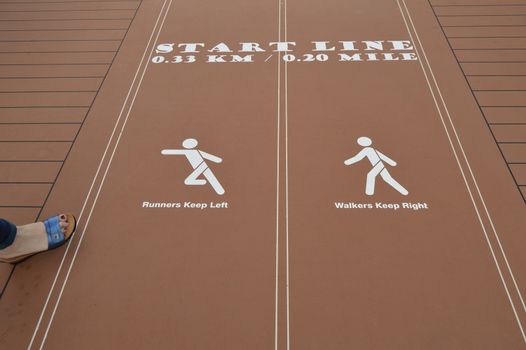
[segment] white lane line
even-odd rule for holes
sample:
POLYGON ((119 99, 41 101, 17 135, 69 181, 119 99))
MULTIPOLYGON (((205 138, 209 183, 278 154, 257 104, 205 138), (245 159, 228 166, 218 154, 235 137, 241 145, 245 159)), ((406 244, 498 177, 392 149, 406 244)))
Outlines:
MULTIPOLYGON (((485 213, 487 218, 490 223, 494 236, 498 244, 501 253, 504 259, 507 269, 510 275, 513 282, 515 288, 520 299, 523 309, 526 313, 526 305, 523 297, 510 265, 498 234, 486 204, 483 196, 480 190, 479 186, 466 155, 462 144, 458 135, 457 131, 454 126, 450 113, 439 89, 438 89, 442 103, 443 103, 446 113, 450 122, 453 127, 454 134, 456 139, 459 144, 462 154, 467 166, 472 179, 474 183, 479 197, 483 205, 485 213)), ((414 25, 410 13, 404 0, 404 5, 409 16, 410 21, 414 28, 414 25)), ((432 70, 431 71, 432 78, 438 88, 435 77, 432 70)), ((415 29, 416 35, 419 41, 418 33, 415 29)))
MULTIPOLYGON (((277 154, 276 181, 276 247, 275 286, 275 350, 278 350, 278 341, 279 305, 279 215, 280 183, 280 135, 281 129, 280 125, 281 121, 281 103, 280 99, 281 91, 280 93, 281 77, 281 52, 278 52, 278 58, 277 63, 278 67, 277 72, 277 154)), ((278 41, 281 41, 281 18, 282 14, 281 9, 281 0, 278 0, 278 41)))
MULTIPOLYGON (((72 260, 68 269, 59 294, 56 302, 40 347, 39 349, 42 350, 44 346, 50 329, 52 324, 62 296, 73 266, 76 260, 77 255, 82 242, 92 214, 97 202, 106 178, 122 136, 137 95, 150 62, 149 58, 142 73, 125 118, 115 145, 113 149, 100 184, 97 191, 94 201, 90 209, 87 220, 79 240, 79 242, 73 256, 72 260)), ((157 41, 172 3, 172 0, 170 0, 163 17, 162 21, 155 38, 154 44, 157 41)), ((156 45, 153 45, 149 55, 151 55, 156 45)))
MULTIPOLYGON (((285 198, 286 211, 285 215, 286 235, 286 320, 287 334, 286 332, 287 340, 287 350, 290 350, 290 294, 289 271, 289 168, 288 159, 289 161, 288 146, 288 62, 284 62, 284 68, 285 108, 285 198)), ((284 0, 284 41, 288 42, 287 21, 287 0, 284 0)))
MULTIPOLYGON (((88 192, 86 196, 78 217, 78 222, 80 223, 85 209, 101 169, 114 136, 133 87, 143 64, 144 58, 155 32, 163 12, 165 6, 168 0, 165 0, 153 28, 147 44, 143 53, 141 60, 131 84, 117 120, 115 124, 111 135, 108 141, 104 152, 99 163, 96 173, 94 176, 88 192)), ((27 349, 31 349, 45 313, 59 276, 61 272, 70 247, 76 235, 74 235, 67 244, 64 254, 60 263, 42 310, 36 325, 31 339, 27 349)))
MULTIPOLYGON (((524 341, 526 344, 526 336, 524 332, 522 324, 518 315, 513 301, 496 256, 478 208, 475 201, 470 187, 461 164, 450 134, 448 130, 441 110, 431 84, 423 63, 419 58, 419 62, 425 77, 436 107, 447 135, 451 148, 452 149, 472 202, 484 234, 502 283, 513 311, 516 320, 524 341)), ((409 11, 405 3, 405 0, 401 0, 406 10, 409 21, 418 41, 414 40, 408 21, 399 0, 396 1, 398 5, 408 32, 412 41, 415 45, 415 49, 418 53, 417 41, 421 49, 422 55, 418 57, 423 57, 428 68, 432 76, 434 85, 438 92, 442 103, 448 117, 451 127, 454 131, 458 143, 462 151, 464 160, 468 165, 468 161, 457 133, 442 95, 432 69, 429 63, 428 59, 413 22, 409 11)), ((472 180, 477 183, 471 170, 472 180)))

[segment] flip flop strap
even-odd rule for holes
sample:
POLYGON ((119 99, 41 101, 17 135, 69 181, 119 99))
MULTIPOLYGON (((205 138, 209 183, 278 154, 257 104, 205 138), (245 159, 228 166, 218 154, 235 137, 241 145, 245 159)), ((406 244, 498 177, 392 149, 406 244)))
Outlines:
POLYGON ((52 249, 62 245, 65 239, 64 235, 60 226, 60 221, 59 216, 53 216, 44 221, 44 224, 46 229, 48 240, 48 249, 52 249))

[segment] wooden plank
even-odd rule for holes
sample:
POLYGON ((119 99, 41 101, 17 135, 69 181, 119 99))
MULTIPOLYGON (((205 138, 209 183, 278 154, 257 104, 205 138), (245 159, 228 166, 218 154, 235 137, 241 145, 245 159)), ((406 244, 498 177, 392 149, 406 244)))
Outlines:
POLYGON ((111 29, 109 30, 95 30, 73 31, 66 30, 66 31, 55 30, 27 31, 0 31, 0 41, 45 41, 50 40, 54 41, 63 40, 95 40, 123 40, 126 30, 111 29))
POLYGON ((21 2, 15 3, 5 3, 0 2, 0 11, 63 11, 86 10, 133 10, 137 9, 140 3, 139 1, 110 1, 88 2, 74 2, 68 1, 66 2, 57 2, 25 3, 21 2))
POLYGON ((526 36, 526 26, 509 26, 505 27, 445 27, 444 30, 446 34, 449 38, 456 37, 503 37, 510 36, 515 37, 522 36, 526 36))
POLYGON ((501 26, 520 25, 524 25, 524 16, 462 16, 458 17, 439 17, 439 21, 442 26, 501 26))
POLYGON ((0 127, 0 141, 73 141, 74 138, 79 128, 79 124, 20 124, 16 125, 6 124, 2 124, 0 127))
MULTIPOLYGON (((98 90, 102 82, 103 78, 59 78, 55 79, 51 78, 40 78, 36 79, 0 79, 0 92, 13 91, 64 91, 68 90, 77 91, 94 91, 98 90)), ((1 59, 3 55, 0 55, 1 59)))
POLYGON ((500 144, 501 151, 504 155, 507 162, 510 163, 526 163, 526 144, 500 144))
POLYGON ((65 158, 71 146, 71 143, 65 142, 5 142, 0 144, 0 160, 5 161, 15 160, 20 161, 28 161, 51 160, 63 161, 65 158))
POLYGON ((95 20, 53 21, 36 21, 0 21, 0 30, 76 30, 99 29, 127 29, 130 23, 130 20, 95 20))
MULTIPOLYGON (((466 5, 470 6, 475 5, 496 5, 498 6, 504 2, 501 0, 432 0, 430 3, 434 6, 457 6, 466 5)), ((526 0, 506 0, 505 3, 508 4, 526 5, 526 0)))
POLYGON ((96 92, 24 92, 8 93, 4 92, 0 94, 0 107, 45 107, 50 106, 55 107, 60 106, 77 107, 75 106, 85 107, 89 107, 94 99, 96 92))
POLYGON ((47 195, 52 185, 48 184, 0 184, 0 193, 3 193, 0 197, 0 206, 42 206, 47 195))
POLYGON ((469 84, 473 90, 526 90, 526 76, 473 76, 468 78, 469 84))
POLYGON ((460 63, 465 75, 526 75, 526 63, 491 63, 460 63))
POLYGON ((50 11, 40 12, 0 12, 0 20, 67 20, 110 19, 132 19, 135 13, 135 10, 103 10, 99 11, 74 11, 54 12, 50 11))
POLYGON ((3 291, 6 286, 13 271, 15 265, 11 264, 4 263, 0 263, 0 293, 3 291))
POLYGON ((62 164, 61 162, 0 162, 0 182, 9 182, 13 183, 20 182, 54 182, 62 164))
POLYGON ((509 164, 515 179, 519 185, 526 185, 526 164, 509 164))
POLYGON ((0 207, 0 218, 3 218, 17 225, 22 225, 34 222, 40 210, 39 208, 26 208, 4 207, 0 207))
POLYGON ((491 15, 513 15, 526 14, 526 7, 521 5, 515 6, 508 6, 505 1, 501 6, 461 6, 439 7, 435 8, 435 13, 439 16, 464 16, 491 15))
MULTIPOLYGON (((57 1, 78 2, 84 2, 87 0, 0 0, 0 3, 4 3, 3 4, 16 2, 17 3, 44 3, 57 1)), ((106 1, 107 0, 88 0, 93 2, 102 3, 106 1)), ((129 2, 134 2, 137 0, 119 0, 119 2, 126 2, 131 1, 129 2)), ((114 1, 116 0, 111 0, 114 1)))
POLYGON ((526 186, 521 186, 519 187, 520 189, 524 199, 526 200, 526 186))
POLYGON ((474 93, 480 105, 484 107, 499 106, 526 106, 526 91, 480 91, 474 93))
POLYGON ((49 41, 43 42, 0 42, 0 52, 48 52, 52 53, 61 52, 95 52, 99 51, 104 52, 108 51, 115 52, 117 51, 121 41, 63 41, 53 42, 49 41))
POLYGON ((0 123, 79 123, 83 121, 89 108, 0 108, 0 123))
POLYGON ((488 123, 526 123, 526 107, 486 107, 482 109, 488 123))
POLYGON ((19 66, 0 66, 0 77, 5 78, 21 78, 54 77, 103 77, 106 73, 110 65, 21 65, 19 66))
POLYGON ((115 52, 92 52, 88 53, 6 53, 0 54, 0 64, 9 64, 16 65, 26 64, 30 65, 41 64, 110 64, 115 56, 115 52))
POLYGON ((526 49, 522 50, 456 50, 455 54, 459 62, 515 62, 522 61, 526 62, 526 49))
POLYGON ((526 125, 492 125, 491 128, 498 142, 526 142, 526 125))
POLYGON ((453 49, 516 49, 514 48, 522 49, 526 48, 526 38, 454 38, 449 40, 453 49))

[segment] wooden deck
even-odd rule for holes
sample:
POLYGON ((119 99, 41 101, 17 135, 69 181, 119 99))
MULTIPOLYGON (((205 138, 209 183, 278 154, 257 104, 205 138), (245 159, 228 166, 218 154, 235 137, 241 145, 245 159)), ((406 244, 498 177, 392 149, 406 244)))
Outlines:
MULTIPOLYGON (((140 6, 142 1, 33 1, 0 1, 0 192, 0 216, 19 224, 38 220, 64 164, 90 112, 92 106, 104 82, 140 6)), ((0 265, 0 283, 3 288, 13 270, 12 266, 0 265)))
POLYGON ((434 0, 430 3, 459 65, 474 96, 495 141, 498 145, 507 164, 514 182, 526 201, 526 4, 522 1, 510 1, 472 0, 450 1, 434 0))

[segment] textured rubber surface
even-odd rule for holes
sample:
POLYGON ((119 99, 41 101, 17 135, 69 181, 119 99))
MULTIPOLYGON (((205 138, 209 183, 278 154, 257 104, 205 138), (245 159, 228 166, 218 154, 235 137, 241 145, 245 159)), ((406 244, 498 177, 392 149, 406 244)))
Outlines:
MULTIPOLYGON (((521 349, 526 346, 523 329, 526 311, 521 295, 526 276, 525 238, 526 208, 517 182, 521 169, 511 172, 501 152, 502 142, 522 137, 520 126, 498 130, 489 123, 485 109, 496 103, 521 103, 522 95, 474 95, 471 75, 481 75, 481 62, 459 62, 458 49, 501 44, 453 37, 487 35, 483 32, 445 33, 447 26, 505 25, 488 21, 506 16, 502 6, 480 6, 474 1, 360 0, 224 2, 144 0, 77 136, 52 190, 36 187, 22 196, 30 200, 48 195, 41 215, 65 210, 78 213, 79 228, 67 246, 31 259, 17 266, 0 301, 0 346, 11 349, 256 349, 521 349), (478 14, 459 13, 463 4, 478 14), (480 15, 486 23, 474 22, 480 15)), ((521 65, 500 63, 489 69, 519 77, 521 65)), ((500 76, 478 84, 522 84, 500 76)), ((113 11, 129 17, 130 9, 105 10, 105 16, 117 20, 113 11)), ((69 95, 66 100, 83 106, 83 95, 69 95)), ((510 11, 520 11, 526 3, 512 0, 510 11)), ((522 160, 524 150, 512 148, 505 151, 522 160)), ((75 19, 84 21, 91 12, 83 8, 75 19)), ((35 19, 39 12, 28 12, 20 17, 35 19)), ((516 52, 499 51, 502 60, 516 52)), ((67 125, 56 134, 71 135, 67 125)), ((521 41, 503 41, 517 48, 521 41)), ((523 23, 510 15, 509 24, 523 23)), ((27 128, 27 137, 40 134, 27 128)), ((61 149, 48 149, 60 156, 61 149)))

